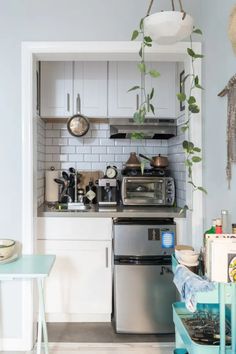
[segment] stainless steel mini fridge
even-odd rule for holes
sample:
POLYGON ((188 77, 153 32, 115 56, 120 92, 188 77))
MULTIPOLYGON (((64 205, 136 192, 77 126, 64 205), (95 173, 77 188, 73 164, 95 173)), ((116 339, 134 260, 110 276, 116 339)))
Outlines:
POLYGON ((176 293, 173 281, 173 275, 171 269, 171 254, 174 250, 175 240, 175 224, 169 219, 162 220, 118 219, 114 225, 114 310, 115 328, 118 333, 138 333, 142 334, 165 333, 174 333, 174 328, 172 317, 172 304, 176 299, 176 293))

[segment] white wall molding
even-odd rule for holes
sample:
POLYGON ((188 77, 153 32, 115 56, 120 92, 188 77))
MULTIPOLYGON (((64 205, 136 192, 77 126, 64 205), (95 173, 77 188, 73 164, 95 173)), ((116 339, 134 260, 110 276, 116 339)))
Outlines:
MULTIPOLYGON (((35 223, 37 215, 37 193, 34 193, 35 189, 33 176, 38 172, 34 170, 34 137, 33 85, 34 80, 33 73, 33 69, 35 60, 130 60, 139 60, 138 54, 140 43, 127 41, 128 42, 61 42, 23 42, 22 47, 22 155, 22 233, 23 253, 30 254, 34 252, 34 244, 36 239, 35 228, 35 223)), ((2 339, 3 346, 2 350, 30 350, 33 345, 34 312, 33 305, 33 289, 30 282, 24 281, 22 284, 23 293, 22 310, 23 315, 22 322, 22 339, 19 340, 21 344, 15 347, 14 340, 11 340, 12 345, 8 348, 8 339, 2 339)), ((184 61, 187 66, 190 65, 190 59, 186 53, 189 43, 182 42, 169 46, 161 46, 155 45, 147 52, 147 60, 152 61, 184 61)), ((193 213, 188 215, 188 223, 191 224, 190 234, 199 237, 202 233, 202 197, 199 192, 199 196, 193 198, 193 213)), ((196 141, 201 143, 201 118, 200 115, 194 122, 191 131, 196 139, 196 131, 199 136, 196 141)), ((196 172, 199 186, 202 180, 202 167, 200 163, 196 172)), ((201 47, 200 43, 194 43, 194 50, 199 53, 201 52, 201 47)), ((201 64, 199 60, 197 72, 201 73, 201 64)), ((187 197, 187 201, 191 196, 188 188, 187 197)))

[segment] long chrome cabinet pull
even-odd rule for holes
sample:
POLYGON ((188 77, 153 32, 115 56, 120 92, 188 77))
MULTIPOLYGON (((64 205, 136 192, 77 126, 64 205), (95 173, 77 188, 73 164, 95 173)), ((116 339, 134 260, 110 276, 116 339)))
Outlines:
POLYGON ((106 268, 110 267, 109 266, 109 258, 108 260, 109 254, 109 250, 107 246, 105 250, 105 256, 106 254, 105 258, 106 256, 106 268))
POLYGON ((77 113, 81 113, 81 98, 79 92, 77 95, 76 101, 76 105, 77 113))
POLYGON ((70 112, 70 95, 71 94, 67 93, 67 111, 70 112))
POLYGON ((139 110, 139 94, 137 94, 136 97, 136 109, 139 110))

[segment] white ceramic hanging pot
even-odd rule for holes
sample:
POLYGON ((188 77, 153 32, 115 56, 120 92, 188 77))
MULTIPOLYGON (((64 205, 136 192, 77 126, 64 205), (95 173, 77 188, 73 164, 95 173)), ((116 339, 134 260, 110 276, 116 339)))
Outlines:
POLYGON ((193 30, 193 18, 189 15, 185 13, 178 11, 163 11, 156 13, 152 14, 146 17, 144 21, 144 31, 146 36, 151 36, 152 40, 160 44, 173 44, 182 40, 189 36, 193 30))

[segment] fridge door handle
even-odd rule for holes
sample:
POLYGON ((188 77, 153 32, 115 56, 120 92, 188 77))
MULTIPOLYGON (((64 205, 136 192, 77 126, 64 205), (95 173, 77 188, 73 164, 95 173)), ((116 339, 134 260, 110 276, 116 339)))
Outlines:
POLYGON ((108 268, 109 268, 109 250, 107 246, 105 249, 105 267, 108 268))

